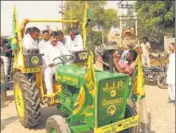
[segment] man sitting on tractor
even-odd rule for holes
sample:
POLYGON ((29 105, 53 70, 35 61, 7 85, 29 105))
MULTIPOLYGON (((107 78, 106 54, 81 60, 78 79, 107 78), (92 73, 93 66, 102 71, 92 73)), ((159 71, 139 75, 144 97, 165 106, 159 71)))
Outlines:
POLYGON ((45 51, 44 59, 46 64, 46 68, 44 74, 45 83, 47 91, 47 94, 52 94, 53 92, 53 76, 56 72, 56 65, 53 60, 54 59, 57 57, 65 55, 70 55, 69 51, 67 50, 63 44, 59 41, 58 40, 58 32, 54 31, 51 34, 51 38, 46 45, 47 45, 47 47, 45 51))
POLYGON ((50 38, 49 31, 47 30, 46 30, 42 31, 42 33, 43 39, 39 42, 38 49, 39 47, 39 52, 43 54, 44 52, 45 47, 46 49, 46 44, 49 40, 50 38))
POLYGON ((58 41, 62 42, 65 47, 66 43, 66 38, 65 38, 63 33, 60 29, 58 32, 58 37, 59 35, 58 40, 58 41))
POLYGON ((81 35, 79 35, 77 30, 74 28, 70 28, 68 31, 69 34, 66 38, 66 43, 65 43, 67 48, 68 48, 70 52, 82 51, 83 50, 83 46, 82 41, 83 43, 81 35))
POLYGON ((24 53, 25 53, 29 52, 27 51, 33 49, 38 49, 38 38, 40 34, 40 30, 36 27, 32 27, 29 33, 25 35, 23 39, 24 53))
POLYGON ((25 32, 25 35, 29 34, 29 33, 31 29, 31 27, 28 27, 25 32))
POLYGON ((113 60, 116 70, 121 73, 125 73, 130 75, 131 77, 133 73, 136 65, 135 61, 137 57, 137 52, 134 50, 129 50, 127 54, 126 59, 128 61, 124 62, 121 60, 120 60, 121 58, 118 53, 115 53, 113 56, 113 60))

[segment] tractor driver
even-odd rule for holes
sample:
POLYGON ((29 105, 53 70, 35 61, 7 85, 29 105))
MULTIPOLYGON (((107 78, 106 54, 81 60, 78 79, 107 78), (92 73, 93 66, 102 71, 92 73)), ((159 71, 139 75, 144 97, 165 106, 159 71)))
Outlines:
POLYGON ((78 34, 78 31, 74 28, 70 28, 68 31, 69 35, 66 37, 66 41, 65 44, 69 51, 72 53, 72 52, 81 51, 83 50, 82 38, 80 34, 78 34))
POLYGON ((24 53, 27 53, 28 50, 34 49, 38 49, 38 38, 40 34, 40 30, 36 27, 32 27, 29 32, 29 33, 24 36, 23 41, 24 53))
POLYGON ((67 55, 71 55, 70 53, 64 45, 59 41, 58 42, 58 38, 59 36, 57 31, 53 31, 51 34, 51 37, 47 44, 47 49, 46 47, 45 52, 44 59, 46 64, 46 68, 44 72, 44 78, 47 91, 47 94, 52 94, 53 92, 53 76, 56 72, 56 63, 55 65, 53 59, 60 56, 67 55))
POLYGON ((136 63, 135 61, 137 57, 137 52, 134 50, 129 50, 126 56, 126 62, 124 62, 122 61, 120 56, 116 53, 113 55, 113 60, 116 70, 121 73, 125 73, 131 76, 132 76, 133 73, 135 69, 136 63))

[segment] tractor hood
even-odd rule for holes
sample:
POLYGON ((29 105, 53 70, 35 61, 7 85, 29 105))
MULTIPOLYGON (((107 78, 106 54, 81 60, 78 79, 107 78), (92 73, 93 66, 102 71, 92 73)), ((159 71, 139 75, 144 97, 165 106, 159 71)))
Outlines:
MULTIPOLYGON (((108 71, 97 71, 95 72, 96 78, 97 92, 96 94, 97 104, 95 104, 96 113, 95 116, 97 116, 97 127, 101 127, 115 122, 124 118, 125 111, 127 99, 129 91, 129 76, 124 74, 118 73, 112 73, 108 71)), ((72 65, 68 65, 66 66, 61 66, 57 68, 56 79, 58 82, 73 86, 73 87, 77 88, 81 88, 81 86, 85 81, 85 74, 86 70, 87 69, 72 65)))
MULTIPOLYGON (((63 66, 58 66, 56 74, 56 80, 61 83, 65 83, 74 87, 79 88, 82 84, 83 83, 85 78, 84 78, 85 76, 86 68, 78 67, 80 66, 70 65, 65 65, 63 66)), ((123 76, 127 77, 127 75, 119 73, 111 73, 107 71, 95 71, 96 77, 96 82, 98 83, 100 81, 107 79, 115 79, 121 77, 125 77, 123 76)))

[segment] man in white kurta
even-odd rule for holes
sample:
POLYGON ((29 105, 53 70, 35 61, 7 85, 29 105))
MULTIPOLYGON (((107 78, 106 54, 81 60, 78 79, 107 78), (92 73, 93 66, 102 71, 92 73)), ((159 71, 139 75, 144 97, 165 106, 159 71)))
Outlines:
POLYGON ((44 54, 44 49, 45 49, 47 45, 47 41, 48 42, 50 38, 49 31, 48 30, 44 30, 42 33, 43 39, 40 41, 38 46, 39 50, 40 53, 44 54))
POLYGON ((68 48, 69 52, 74 53, 72 52, 82 51, 83 49, 83 42, 82 38, 80 34, 76 33, 76 30, 74 28, 70 28, 69 30, 69 34, 70 35, 66 36, 66 39, 65 46, 68 48))
MULTIPOLYGON (((40 54, 45 54, 45 49, 47 46, 47 42, 48 42, 50 38, 49 31, 47 30, 46 30, 42 31, 42 33, 43 39, 39 42, 38 46, 40 54)), ((42 71, 44 77, 44 72, 46 65, 44 58, 44 56, 41 58, 43 58, 42 62, 43 60, 42 71)))
POLYGON ((24 53, 27 53, 28 50, 34 49, 38 49, 38 40, 37 42, 40 32, 40 30, 38 28, 34 27, 32 27, 29 33, 25 35, 23 39, 23 43, 24 53))
POLYGON ((53 76, 56 72, 56 64, 54 63, 57 63, 53 61, 54 58, 65 55, 70 55, 69 51, 67 50, 63 44, 59 41, 58 40, 58 33, 54 31, 54 32, 51 33, 51 38, 49 42, 46 44, 48 45, 45 51, 44 59, 46 64, 46 68, 44 74, 45 83, 47 91, 47 94, 52 94, 53 92, 53 76))
POLYGON ((166 82, 168 85, 169 99, 171 102, 175 102, 175 58, 176 44, 174 43, 170 44, 173 46, 174 52, 170 54, 169 58, 169 62, 167 72, 167 77, 166 82))
POLYGON ((147 64, 148 68, 149 67, 152 65, 150 63, 149 52, 151 48, 151 47, 150 43, 149 43, 147 38, 145 36, 143 39, 143 43, 141 44, 142 52, 142 64, 143 66, 147 64))

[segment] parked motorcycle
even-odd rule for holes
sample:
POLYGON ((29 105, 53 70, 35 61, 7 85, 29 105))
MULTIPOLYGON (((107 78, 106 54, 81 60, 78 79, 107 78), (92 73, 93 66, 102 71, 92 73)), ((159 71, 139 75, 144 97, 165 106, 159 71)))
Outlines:
POLYGON ((155 85, 159 85, 157 86, 162 89, 167 89, 166 78, 166 66, 162 65, 163 66, 157 66, 147 67, 143 67, 144 75, 145 79, 145 83, 147 84, 151 84, 151 83, 155 85))

